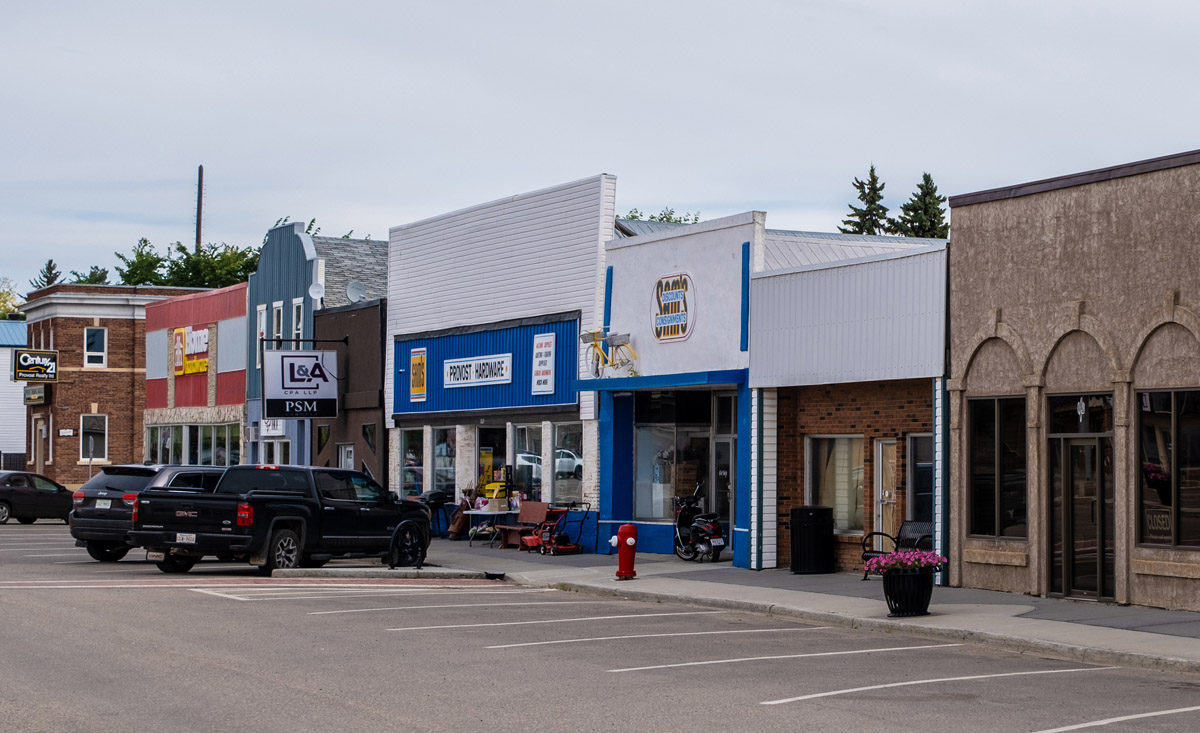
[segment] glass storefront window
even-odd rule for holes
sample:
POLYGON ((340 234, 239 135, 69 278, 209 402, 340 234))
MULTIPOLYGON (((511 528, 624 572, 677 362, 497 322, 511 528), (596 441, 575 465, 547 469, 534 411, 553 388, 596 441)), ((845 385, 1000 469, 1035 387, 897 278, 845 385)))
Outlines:
POLYGON ((478 432, 477 465, 477 486, 482 487, 486 484, 503 480, 503 470, 505 463, 507 447, 507 429, 503 427, 479 427, 478 432))
POLYGON ((530 500, 541 501, 543 475, 547 475, 542 464, 542 431, 540 425, 515 425, 514 430, 514 488, 530 500))
POLYGON ((635 506, 635 520, 673 520, 675 429, 671 426, 635 426, 636 457, 635 506))
POLYGON ((555 424, 554 479, 553 498, 557 503, 581 502, 583 498, 582 484, 583 470, 583 429, 581 423, 555 424))
POLYGON ((213 427, 205 425, 200 427, 200 434, 199 465, 213 465, 213 427))
POLYGON ((171 427, 171 443, 170 462, 174 464, 184 464, 183 443, 183 426, 176 425, 171 427))
POLYGON ((907 465, 908 469, 908 498, 907 505, 908 519, 919 521, 934 521, 934 447, 932 435, 909 435, 908 440, 907 465))
POLYGON ((191 425, 187 427, 187 456, 186 465, 199 465, 200 455, 200 443, 199 436, 200 428, 196 425, 191 425))
POLYGON ((1140 489, 1139 533, 1141 543, 1195 547, 1200 545, 1200 391, 1164 392, 1138 394, 1139 415, 1138 434, 1140 489))
POLYGON ((424 444, 423 440, 424 434, 423 429, 422 428, 400 430, 401 478, 400 496, 418 496, 426 490, 423 466, 424 444))
POLYGON ((456 427, 438 428, 433 430, 434 452, 434 474, 433 489, 454 494, 456 486, 455 466, 456 456, 456 427))
MULTIPOLYGON (((1012 398, 971 400, 968 405, 969 465, 969 535, 1025 537, 1027 533, 1026 520, 1027 492, 1025 398, 1012 398)), ((1070 422, 1064 422, 1062 405, 1058 405, 1059 414, 1051 422, 1058 427, 1070 427, 1070 422)), ((1096 409, 1094 416, 1104 420, 1096 409)), ((1068 397, 1073 406, 1077 400, 1068 397)))
POLYGON ((158 441, 159 428, 153 427, 147 429, 146 454, 146 462, 153 464, 158 463, 159 446, 158 441))
POLYGON ((224 466, 228 465, 228 445, 227 441, 228 425, 219 425, 214 427, 214 436, 213 465, 220 466, 224 466))
POLYGON ((241 454, 240 429, 240 424, 229 424, 228 461, 228 465, 236 465, 240 464, 241 454))
POLYGON ((863 531, 864 493, 863 473, 864 441, 862 437, 833 437, 829 438, 810 438, 808 446, 809 459, 808 482, 808 493, 812 503, 833 508, 835 531, 858 532, 863 531))

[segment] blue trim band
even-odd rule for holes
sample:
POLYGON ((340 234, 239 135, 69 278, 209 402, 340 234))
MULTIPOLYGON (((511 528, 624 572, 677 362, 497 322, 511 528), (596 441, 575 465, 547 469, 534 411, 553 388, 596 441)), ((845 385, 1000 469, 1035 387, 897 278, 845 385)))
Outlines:
POLYGON ((751 266, 750 259, 750 241, 742 243, 742 267, 741 290, 741 323, 740 350, 744 352, 748 351, 749 343, 750 277, 751 266))
POLYGON ((575 388, 580 391, 629 391, 647 389, 661 389, 671 387, 714 385, 739 385, 746 384, 748 380, 748 369, 715 371, 647 376, 576 380, 575 388))
POLYGON ((609 265, 606 269, 603 308, 603 326, 606 334, 610 326, 613 280, 613 267, 609 265))

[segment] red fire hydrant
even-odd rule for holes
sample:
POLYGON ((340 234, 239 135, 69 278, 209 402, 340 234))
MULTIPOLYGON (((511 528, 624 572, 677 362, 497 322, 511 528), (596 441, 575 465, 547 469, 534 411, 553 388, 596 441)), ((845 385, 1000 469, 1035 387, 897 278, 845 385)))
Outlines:
POLYGON ((610 544, 618 549, 618 568, 616 574, 616 580, 622 580, 634 579, 636 575, 634 568, 637 532, 636 526, 631 524, 624 524, 619 527, 617 535, 610 539, 610 544))

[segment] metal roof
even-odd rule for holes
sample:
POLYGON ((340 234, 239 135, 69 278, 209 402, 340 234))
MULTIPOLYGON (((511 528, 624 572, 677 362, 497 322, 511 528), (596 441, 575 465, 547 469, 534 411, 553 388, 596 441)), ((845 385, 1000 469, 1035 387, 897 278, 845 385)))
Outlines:
POLYGON ((383 298, 387 296, 388 262, 388 240, 371 240, 313 236, 312 240, 317 256, 325 259, 325 287, 324 306, 337 307, 351 304, 346 295, 346 286, 355 279, 366 285, 367 300, 383 298))
POLYGON ((24 347, 27 343, 27 326, 26 321, 0 320, 0 346, 11 347, 24 347))
POLYGON ((764 244, 764 270, 778 270, 840 261, 927 247, 932 244, 945 242, 946 240, 885 236, 776 230, 767 229, 765 233, 764 244))
POLYGON ((615 232, 618 237, 629 237, 646 235, 684 226, 688 224, 628 219, 616 219, 615 224, 615 232))

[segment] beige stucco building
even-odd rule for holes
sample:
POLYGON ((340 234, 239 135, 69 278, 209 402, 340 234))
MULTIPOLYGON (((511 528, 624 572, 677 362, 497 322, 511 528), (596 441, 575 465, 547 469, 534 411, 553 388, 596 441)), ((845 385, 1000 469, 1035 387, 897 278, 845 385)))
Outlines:
POLYGON ((951 580, 952 585, 1200 610, 1200 266, 1200 150, 1188 153, 951 198, 950 307, 950 374, 951 580))

